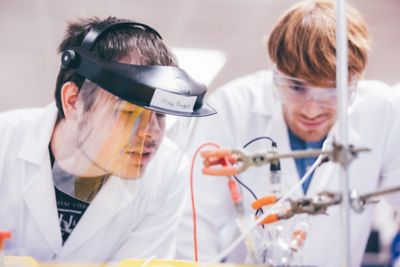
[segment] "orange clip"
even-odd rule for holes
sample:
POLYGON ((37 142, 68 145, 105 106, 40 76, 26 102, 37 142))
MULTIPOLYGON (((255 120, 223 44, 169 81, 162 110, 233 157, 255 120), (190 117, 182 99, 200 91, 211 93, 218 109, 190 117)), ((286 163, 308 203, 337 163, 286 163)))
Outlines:
POLYGON ((238 168, 231 166, 226 166, 229 164, 233 164, 237 163, 237 156, 233 154, 231 150, 227 149, 218 149, 211 151, 205 151, 201 152, 201 156, 204 158, 204 162, 203 174, 215 176, 230 176, 238 174, 238 168), (216 165, 220 165, 219 167, 215 167, 216 165))
MULTIPOLYGON (((269 215, 261 221, 260 224, 264 224, 262 225, 273 223, 277 221, 279 221, 279 219, 280 219, 278 214, 274 213, 269 215)), ((260 217, 258 216, 255 218, 257 219, 260 217)))
POLYGON ((232 201, 235 203, 240 203, 242 201, 242 197, 240 193, 240 191, 237 184, 236 183, 232 178, 229 178, 228 181, 228 185, 231 195, 232 201))
POLYGON ((262 208, 264 206, 276 203, 278 199, 277 198, 275 195, 271 195, 255 200, 252 204, 252 208, 256 210, 262 208))
POLYGON ((217 176, 232 176, 237 174, 238 172, 237 168, 233 167, 231 167, 225 166, 227 167, 222 167, 218 169, 214 168, 204 167, 202 171, 202 173, 206 175, 217 176))
POLYGON ((203 151, 200 153, 203 158, 223 158, 228 157, 232 155, 232 151, 229 149, 217 149, 213 150, 209 150, 203 151))
POLYGON ((0 251, 3 251, 5 246, 5 241, 8 239, 10 239, 12 235, 11 232, 7 231, 0 231, 0 251))
MULTIPOLYGON (((275 204, 278 200, 279 199, 275 196, 277 195, 271 195, 255 200, 252 204, 252 208, 257 210, 267 205, 275 204)), ((280 220, 281 218, 281 216, 280 215, 276 213, 271 213, 273 214, 268 215, 265 219, 260 222, 260 224, 268 224, 273 223, 280 220)))

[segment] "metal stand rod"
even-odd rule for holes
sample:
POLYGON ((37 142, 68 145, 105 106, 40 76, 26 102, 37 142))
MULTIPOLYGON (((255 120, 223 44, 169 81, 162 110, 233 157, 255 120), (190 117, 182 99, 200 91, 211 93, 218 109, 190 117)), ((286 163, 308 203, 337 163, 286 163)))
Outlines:
POLYGON ((400 186, 398 186, 396 187, 390 188, 378 191, 377 191, 370 193, 359 196, 359 197, 361 201, 365 201, 369 199, 369 198, 376 197, 384 195, 393 193, 398 192, 400 191, 400 186))
MULTIPOLYGON (((337 103, 338 121, 339 130, 338 143, 344 147, 348 147, 348 121, 347 117, 348 95, 348 91, 347 87, 348 81, 348 56, 346 6, 346 0, 337 0, 336 11, 336 24, 337 22, 336 41, 337 50, 336 59, 336 83, 338 90, 338 99, 337 103)), ((349 213, 350 209, 349 188, 349 183, 348 166, 343 163, 340 171, 340 175, 342 192, 343 199, 341 213, 342 225, 342 266, 349 267, 351 266, 350 223, 350 217, 349 213)))

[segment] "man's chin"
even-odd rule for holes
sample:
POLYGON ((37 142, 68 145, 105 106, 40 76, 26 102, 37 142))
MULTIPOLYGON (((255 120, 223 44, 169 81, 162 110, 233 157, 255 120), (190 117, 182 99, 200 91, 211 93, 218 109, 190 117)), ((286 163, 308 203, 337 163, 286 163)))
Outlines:
POLYGON ((129 166, 122 170, 123 169, 113 171, 112 174, 123 179, 129 180, 133 180, 140 179, 143 175, 146 169, 147 165, 148 164, 136 164, 129 166))
POLYGON ((324 131, 306 130, 304 130, 299 133, 297 133, 295 132, 296 135, 304 141, 307 142, 316 142, 320 141, 325 138, 328 132, 324 131))

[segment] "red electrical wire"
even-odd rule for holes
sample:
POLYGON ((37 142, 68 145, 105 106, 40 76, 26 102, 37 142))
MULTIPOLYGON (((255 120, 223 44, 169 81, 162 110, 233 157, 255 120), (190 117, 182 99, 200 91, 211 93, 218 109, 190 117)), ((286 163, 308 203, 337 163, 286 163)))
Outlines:
POLYGON ((193 230, 194 250, 194 261, 198 263, 198 249, 197 232, 197 228, 196 211, 194 197, 193 182, 193 178, 194 166, 195 160, 199 152, 206 146, 213 146, 217 148, 221 148, 220 147, 219 145, 214 143, 209 142, 203 144, 198 148, 193 156, 191 165, 190 174, 190 188, 191 198, 193 222, 193 230))

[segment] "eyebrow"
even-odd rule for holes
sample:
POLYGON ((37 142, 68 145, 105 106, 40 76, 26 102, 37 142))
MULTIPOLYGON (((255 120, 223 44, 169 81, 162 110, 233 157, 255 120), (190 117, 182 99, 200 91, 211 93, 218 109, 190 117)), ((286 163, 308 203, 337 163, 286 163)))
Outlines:
POLYGON ((141 110, 145 108, 132 104, 128 103, 125 103, 118 105, 117 109, 121 111, 132 111, 141 110))

